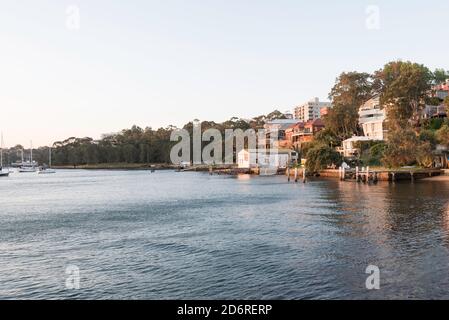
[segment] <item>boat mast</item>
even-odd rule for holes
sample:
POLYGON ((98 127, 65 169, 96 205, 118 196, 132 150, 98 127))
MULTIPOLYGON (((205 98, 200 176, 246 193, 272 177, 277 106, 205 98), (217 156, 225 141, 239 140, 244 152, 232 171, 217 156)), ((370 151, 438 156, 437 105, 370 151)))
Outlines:
POLYGON ((0 151, 0 169, 4 168, 3 167, 3 133, 1 133, 0 151))
POLYGON ((30 141, 30 163, 32 166, 33 162, 33 148, 32 141, 30 141))

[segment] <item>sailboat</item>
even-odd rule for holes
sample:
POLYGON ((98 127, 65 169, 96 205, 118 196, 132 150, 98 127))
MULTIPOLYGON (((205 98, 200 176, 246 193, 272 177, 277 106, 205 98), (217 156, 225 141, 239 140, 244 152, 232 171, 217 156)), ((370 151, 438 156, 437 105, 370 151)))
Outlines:
POLYGON ((44 167, 39 169, 38 174, 53 174, 57 172, 51 168, 52 160, 51 161, 52 155, 52 149, 53 148, 49 147, 49 167, 47 168, 44 167))
POLYGON ((26 162, 24 162, 23 155, 23 149, 22 152, 22 162, 21 166, 18 171, 20 173, 31 173, 36 172, 36 168, 37 164, 34 160, 33 162, 33 148, 32 143, 31 141, 30 156, 30 160, 26 162))
POLYGON ((3 134, 1 134, 0 151, 0 177, 8 177, 10 172, 9 173, 9 168, 8 171, 4 171, 3 168, 3 134))

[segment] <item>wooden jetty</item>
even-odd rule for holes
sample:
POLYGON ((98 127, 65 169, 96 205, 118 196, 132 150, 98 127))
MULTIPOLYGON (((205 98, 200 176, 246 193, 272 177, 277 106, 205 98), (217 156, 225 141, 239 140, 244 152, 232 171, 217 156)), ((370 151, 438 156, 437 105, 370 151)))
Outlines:
POLYGON ((439 169, 409 169, 405 168, 388 170, 389 169, 372 169, 369 167, 357 167, 349 169, 341 168, 334 170, 323 170, 320 172, 320 176, 338 178, 342 181, 349 181, 369 183, 373 182, 375 183, 379 181, 412 181, 442 175, 443 171, 439 169))

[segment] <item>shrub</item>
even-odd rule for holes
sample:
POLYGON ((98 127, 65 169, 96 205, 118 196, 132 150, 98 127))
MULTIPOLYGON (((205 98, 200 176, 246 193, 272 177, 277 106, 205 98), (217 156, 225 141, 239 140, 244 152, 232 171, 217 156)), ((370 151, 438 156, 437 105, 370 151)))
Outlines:
POLYGON ((389 132, 389 136, 388 141, 386 145, 384 154, 382 158, 382 162, 385 166, 390 167, 399 167, 407 165, 412 165, 416 163, 416 153, 417 147, 421 144, 418 138, 413 130, 409 128, 403 128, 405 129, 400 129, 389 132))
POLYGON ((436 132, 436 138, 438 142, 445 145, 449 145, 449 125, 445 124, 436 132))
POLYGON ((382 164, 382 158, 384 155, 385 150, 386 146, 384 142, 376 142, 368 149, 363 152, 361 158, 363 165, 370 166, 378 166, 382 164))
POLYGON ((426 141, 427 142, 423 142, 417 147, 416 154, 416 160, 419 165, 427 168, 432 167, 433 162, 432 149, 430 142, 426 141))
POLYGON ((435 131, 425 129, 421 131, 419 135, 419 140, 423 142, 429 142, 432 147, 434 147, 437 143, 437 138, 435 132, 435 131))
POLYGON ((306 166, 309 171, 313 172, 317 172, 328 167, 332 165, 340 165, 342 161, 341 155, 332 148, 324 144, 317 144, 311 147, 307 153, 307 161, 306 166))

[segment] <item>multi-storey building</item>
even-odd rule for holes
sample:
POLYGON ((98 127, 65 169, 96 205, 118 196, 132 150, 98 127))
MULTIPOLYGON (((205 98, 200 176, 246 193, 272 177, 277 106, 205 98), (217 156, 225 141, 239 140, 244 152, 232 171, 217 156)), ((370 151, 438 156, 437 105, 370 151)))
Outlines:
POLYGON ((359 112, 359 124, 363 127, 364 136, 371 138, 374 140, 384 140, 386 131, 384 126, 384 122, 386 118, 386 114, 385 109, 382 109, 380 103, 380 96, 376 96, 366 102, 360 107, 359 112))
POLYGON ((267 149, 274 148, 282 148, 287 147, 289 143, 286 139, 286 130, 290 127, 298 122, 297 120, 293 119, 279 119, 275 120, 269 121, 264 125, 266 140, 258 142, 261 144, 264 144, 267 149))
POLYGON ((359 109, 359 125, 363 128, 364 136, 355 136, 342 142, 342 147, 337 150, 345 157, 354 157, 360 154, 360 150, 356 146, 356 142, 377 141, 385 140, 386 136, 385 122, 386 118, 386 112, 384 108, 381 108, 379 96, 376 96, 365 102, 359 109))
POLYGON ((449 78, 446 82, 435 86, 432 88, 433 92, 433 96, 439 98, 440 100, 444 100, 445 98, 449 96, 449 78))
POLYGON ((324 129, 325 125, 321 119, 314 120, 310 120, 306 122, 299 122, 292 126, 286 130, 286 139, 291 142, 291 147, 298 151, 301 147, 301 143, 309 142, 313 141, 315 134, 324 129))
POLYGON ((315 99, 298 106, 295 109, 295 118, 299 120, 299 121, 306 122, 310 120, 320 119, 321 115, 321 110, 324 108, 330 108, 332 103, 328 102, 321 102, 320 103, 319 98, 315 98, 315 99))

